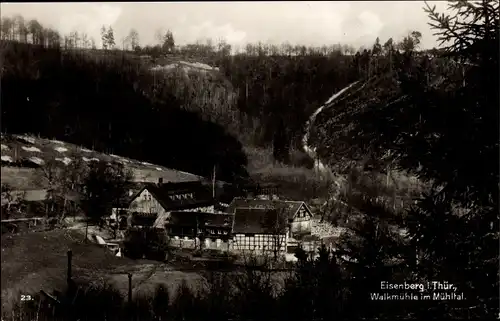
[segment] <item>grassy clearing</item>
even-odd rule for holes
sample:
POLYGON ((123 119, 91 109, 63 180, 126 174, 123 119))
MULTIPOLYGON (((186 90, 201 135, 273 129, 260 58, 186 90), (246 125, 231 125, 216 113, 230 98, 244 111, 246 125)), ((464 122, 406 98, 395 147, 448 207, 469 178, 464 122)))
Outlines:
POLYGON ((72 271, 74 280, 89 282, 94 285, 113 284, 123 296, 127 293, 128 281, 126 273, 133 273, 133 292, 146 294, 154 289, 158 283, 166 283, 172 292, 184 278, 191 285, 196 284, 196 280, 201 278, 196 274, 177 271, 165 264, 144 260, 134 260, 116 257, 105 249, 95 244, 84 243, 81 231, 60 229, 45 232, 27 233, 15 235, 2 235, 2 258, 1 273, 2 311, 9 311, 22 294, 36 293, 43 289, 50 293, 55 289, 63 289, 66 282, 67 260, 67 250, 71 249, 73 253, 72 271))
POLYGON ((271 149, 260 148, 256 147, 244 147, 248 158, 248 170, 251 176, 255 181, 265 183, 276 183, 281 185, 281 193, 288 198, 309 200, 313 198, 326 197, 329 187, 336 178, 332 173, 326 173, 319 175, 313 168, 313 161, 303 152, 299 150, 291 150, 291 160, 290 165, 285 164, 274 161, 271 149))
MULTIPOLYGON (((281 185, 281 192, 285 197, 310 201, 314 199, 326 200, 331 192, 333 185, 337 186, 336 190, 340 193, 344 193, 348 188, 347 175, 340 175, 329 171, 319 174, 316 170, 312 169, 312 161, 306 154, 299 150, 293 150, 291 153, 291 165, 287 165, 274 161, 271 149, 267 149, 254 147, 246 147, 245 150, 249 160, 248 169, 252 178, 258 182, 273 183, 277 183, 281 185)), ((428 184, 424 184, 417 177, 401 171, 391 170, 388 174, 373 172, 362 172, 362 178, 358 178, 359 182, 373 186, 379 186, 381 190, 388 190, 392 191, 390 197, 395 208, 401 208, 414 197, 419 195, 428 188, 428 184)))

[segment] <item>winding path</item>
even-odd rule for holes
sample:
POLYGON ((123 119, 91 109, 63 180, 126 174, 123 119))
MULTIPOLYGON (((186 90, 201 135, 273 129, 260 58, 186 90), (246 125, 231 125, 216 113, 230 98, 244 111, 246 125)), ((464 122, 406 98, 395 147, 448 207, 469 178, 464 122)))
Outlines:
POLYGON ((314 161, 314 167, 318 169, 318 170, 322 172, 328 169, 321 161, 317 156, 316 152, 316 148, 308 145, 308 141, 311 127, 314 123, 316 117, 323 109, 329 105, 335 100, 340 97, 343 93, 359 82, 357 80, 336 93, 332 96, 321 106, 312 114, 306 124, 306 131, 303 137, 302 141, 304 150, 314 161))

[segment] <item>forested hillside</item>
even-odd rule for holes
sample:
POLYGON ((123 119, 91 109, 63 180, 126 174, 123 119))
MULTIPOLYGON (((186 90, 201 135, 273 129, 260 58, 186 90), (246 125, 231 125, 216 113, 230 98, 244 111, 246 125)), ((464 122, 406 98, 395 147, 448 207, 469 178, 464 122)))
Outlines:
POLYGON ((10 133, 29 133, 66 141, 105 152, 113 153, 207 176, 212 172, 214 164, 220 167, 219 178, 230 180, 246 176, 246 157, 238 140, 228 134, 221 126, 202 120, 200 115, 180 109, 179 101, 172 95, 164 95, 160 101, 153 93, 155 89, 153 75, 138 64, 112 53, 97 58, 77 51, 63 51, 59 48, 8 41, 3 41, 2 98, 2 131, 10 133))
POLYGON ((30 132, 41 136, 52 137, 104 151, 141 159, 207 176, 216 168, 219 178, 229 180, 245 175, 246 156, 241 152, 240 143, 256 158, 269 159, 264 155, 272 154, 271 162, 289 163, 290 158, 298 165, 308 164, 307 155, 301 155, 299 144, 308 115, 335 91, 357 77, 361 67, 353 65, 354 57, 346 54, 354 50, 346 47, 336 46, 318 48, 284 45, 280 46, 248 45, 245 52, 231 55, 229 44, 196 44, 174 49, 170 33, 161 46, 139 48, 131 30, 132 50, 116 50, 112 28, 102 33, 102 50, 96 49, 95 40, 77 32, 62 36, 53 30, 45 28, 35 20, 26 21, 20 16, 3 19, 2 29, 3 89, 7 94, 2 95, 2 131, 13 133, 30 132), (217 68, 210 70, 185 66, 200 62, 208 63, 217 68), (195 158, 203 163, 192 163, 195 158))

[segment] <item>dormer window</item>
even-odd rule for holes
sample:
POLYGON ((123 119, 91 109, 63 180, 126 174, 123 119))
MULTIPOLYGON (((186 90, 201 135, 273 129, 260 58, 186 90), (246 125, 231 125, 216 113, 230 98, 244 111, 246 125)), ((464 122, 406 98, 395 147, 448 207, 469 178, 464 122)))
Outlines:
POLYGON ((175 199, 173 195, 171 195, 168 197, 172 200, 174 200, 175 199))

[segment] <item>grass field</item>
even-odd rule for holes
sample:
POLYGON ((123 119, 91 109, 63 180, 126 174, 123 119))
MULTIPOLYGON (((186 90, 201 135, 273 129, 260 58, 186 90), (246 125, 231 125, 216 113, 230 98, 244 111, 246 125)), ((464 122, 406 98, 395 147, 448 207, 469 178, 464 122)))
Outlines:
POLYGON ((44 232, 33 232, 14 235, 4 234, 1 239, 2 256, 1 273, 1 284, 2 312, 9 311, 22 294, 36 293, 43 289, 50 293, 56 289, 64 289, 67 274, 67 252, 70 248, 73 253, 72 275, 75 281, 85 281, 95 285, 110 284, 116 287, 124 296, 128 291, 128 280, 127 273, 133 273, 133 295, 142 294, 146 295, 154 290, 158 284, 162 283, 166 284, 172 294, 183 279, 187 280, 189 284, 195 286, 201 278, 199 274, 177 271, 171 266, 154 261, 140 260, 135 261, 127 258, 116 257, 107 250, 93 243, 84 243, 81 231, 73 230, 60 229, 44 232))

